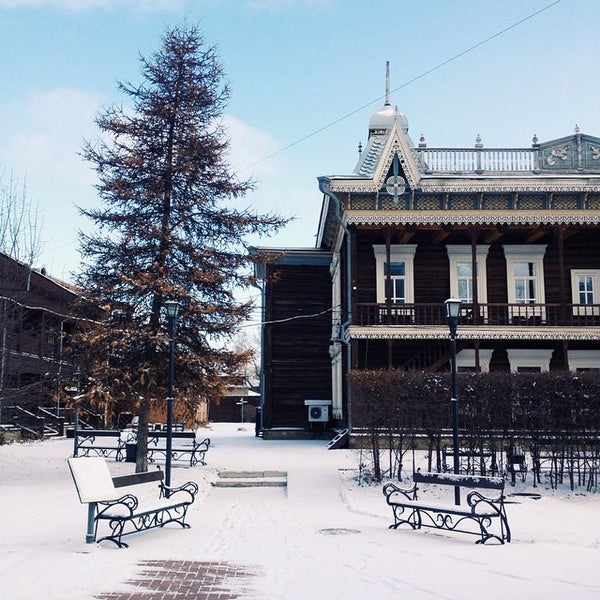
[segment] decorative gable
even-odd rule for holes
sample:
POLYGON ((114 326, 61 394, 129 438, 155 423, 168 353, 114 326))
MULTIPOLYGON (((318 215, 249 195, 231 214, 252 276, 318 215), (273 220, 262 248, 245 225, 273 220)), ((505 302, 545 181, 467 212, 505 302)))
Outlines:
POLYGON ((576 132, 574 135, 565 137, 539 144, 539 169, 543 171, 577 171, 596 172, 600 171, 600 138, 576 132))

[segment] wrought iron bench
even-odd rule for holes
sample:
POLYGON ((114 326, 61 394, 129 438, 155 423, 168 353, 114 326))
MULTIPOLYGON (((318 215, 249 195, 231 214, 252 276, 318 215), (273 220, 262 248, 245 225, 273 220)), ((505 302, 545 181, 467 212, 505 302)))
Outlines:
POLYGON ((511 540, 511 535, 504 504, 504 479, 499 477, 488 477, 461 475, 446 473, 425 473, 415 472, 413 476, 414 486, 404 490, 393 483, 384 484, 382 491, 393 511, 394 523, 389 527, 396 529, 401 525, 406 524, 414 529, 430 527, 442 530, 459 532, 480 536, 477 542, 482 544, 494 539, 502 544, 511 540), (441 503, 431 500, 419 500, 417 496, 420 484, 458 487, 470 490, 463 505, 441 503), (490 490, 498 493, 493 497, 484 496, 479 490, 490 490))
POLYGON ((100 457, 109 458, 114 454, 116 461, 122 461, 125 457, 124 453, 126 446, 119 430, 78 430, 76 443, 74 449, 74 456, 78 456, 89 457, 91 452, 100 457))
POLYGON ((86 538, 87 543, 111 541, 121 548, 129 546, 121 540, 123 536, 177 522, 183 528, 191 527, 186 521, 187 509, 194 501, 199 488, 195 482, 189 481, 181 486, 169 488, 162 483, 163 474, 161 470, 150 471, 121 476, 111 477, 105 459, 97 457, 67 459, 69 466, 81 503, 88 503, 88 524, 86 538), (140 506, 139 497, 130 492, 123 495, 117 488, 128 488, 158 482, 159 494, 157 499, 152 499, 148 506, 140 506), (99 525, 102 520, 107 523, 110 533, 98 538, 99 525))
MULTIPOLYGON (((210 439, 206 438, 201 441, 197 441, 195 431, 172 431, 171 460, 180 460, 189 458, 189 463, 192 468, 197 464, 206 465, 205 457, 210 445, 210 439)), ((166 459, 166 452, 167 432, 163 431, 150 431, 148 434, 148 459, 153 463, 156 459, 156 455, 166 459)))
MULTIPOLYGON (((497 475, 498 469, 495 450, 487 446, 482 447, 460 447, 459 452, 459 462, 461 472, 468 474, 479 475, 497 475)), ((453 446, 444 446, 442 450, 443 461, 442 466, 444 472, 451 472, 453 469, 453 446)))

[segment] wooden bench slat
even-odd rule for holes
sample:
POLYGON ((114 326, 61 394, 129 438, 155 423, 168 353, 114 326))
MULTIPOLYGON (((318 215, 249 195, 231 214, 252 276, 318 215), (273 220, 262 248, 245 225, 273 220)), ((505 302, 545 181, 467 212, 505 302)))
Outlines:
POLYGON ((504 488, 504 479, 499 477, 488 477, 472 475, 456 475, 452 473, 427 473, 415 472, 413 475, 413 481, 421 483, 434 484, 487 489, 495 489, 499 490, 504 488))
POLYGON ((113 484, 115 488, 126 487, 156 481, 162 481, 164 478, 164 473, 159 469, 156 470, 118 476, 112 477, 113 484))

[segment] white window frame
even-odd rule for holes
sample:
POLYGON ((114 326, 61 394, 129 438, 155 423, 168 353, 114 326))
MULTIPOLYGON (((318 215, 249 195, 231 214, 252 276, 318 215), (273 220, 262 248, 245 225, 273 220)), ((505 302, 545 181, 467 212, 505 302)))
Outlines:
POLYGON ((511 371, 516 373, 520 367, 525 368, 539 368, 541 372, 548 372, 550 367, 550 361, 554 352, 553 349, 507 349, 507 353, 511 371))
POLYGON ((596 315, 600 315, 600 307, 579 303, 579 277, 592 277, 593 281, 593 300, 592 304, 596 305, 600 304, 600 270, 590 269, 572 269, 571 274, 572 300, 573 306, 573 316, 596 315))
MULTIPOLYGON (((515 289, 515 281, 517 278, 514 272, 515 265, 519 263, 534 263, 536 266, 535 282, 536 286, 536 296, 534 305, 545 305, 544 263, 543 263, 547 245, 543 244, 534 244, 530 245, 503 245, 506 262, 507 276, 508 304, 517 304, 515 289)), ((523 309, 516 307, 512 307, 512 316, 540 316, 545 322, 545 309, 541 307, 532 308, 530 304, 523 303, 524 305, 523 309)))
MULTIPOLYGON (((406 244, 402 245, 390 245, 390 260, 392 263, 397 262, 405 262, 405 303, 410 304, 414 303, 414 258, 417 246, 416 244, 406 244)), ((373 245, 376 262, 376 288, 377 304, 383 304, 386 302, 385 291, 386 275, 385 277, 386 249, 386 245, 373 245)))
MULTIPOLYGON (((449 262, 450 276, 450 297, 455 298, 460 298, 458 287, 459 280, 458 271, 458 263, 467 263, 472 265, 472 247, 469 245, 446 245, 449 262)), ((478 299, 478 304, 487 304, 487 258, 490 246, 488 245, 476 246, 477 289, 478 299)), ((484 318, 487 318, 487 310, 484 308, 481 313, 484 318)))
MULTIPOLYGON (((476 366, 476 353, 475 349, 464 349, 456 354, 456 362, 457 370, 464 368, 471 368, 476 366)), ((493 349, 479 349, 479 359, 480 369, 483 374, 489 372, 489 367, 493 351, 493 349)))
POLYGON ((600 370, 600 350, 567 350, 569 369, 575 372, 579 370, 600 370))

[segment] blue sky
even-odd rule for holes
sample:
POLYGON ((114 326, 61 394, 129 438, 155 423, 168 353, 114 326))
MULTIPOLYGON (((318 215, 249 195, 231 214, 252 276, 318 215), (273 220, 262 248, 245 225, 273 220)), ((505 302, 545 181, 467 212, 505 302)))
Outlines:
POLYGON ((117 80, 139 81, 139 53, 147 55, 159 47, 163 31, 186 20, 199 25, 208 45, 216 45, 231 86, 231 101, 225 112, 232 146, 232 162, 242 177, 253 177, 258 185, 243 201, 260 212, 275 211, 297 219, 274 238, 251 241, 268 246, 313 246, 321 200, 316 179, 319 175, 350 174, 356 163, 358 142, 365 143, 369 116, 383 104, 386 60, 391 61, 392 101, 408 117, 410 135, 416 143, 423 132, 430 146, 472 146, 479 133, 486 147, 529 146, 534 133, 543 141, 571 134, 576 124, 586 133, 600 137, 599 82, 600 71, 599 0, 403 0, 49 0, 0 0, 0 168, 26 182, 28 196, 39 205, 43 223, 43 261, 51 275, 68 279, 79 263, 78 231, 89 229, 89 223, 78 216, 76 206, 97 206, 93 171, 78 155, 83 140, 95 137, 93 118, 101 106, 124 102, 115 85, 117 80), (489 38, 493 38, 456 59, 446 62, 489 38), (538 11, 543 11, 515 27, 510 26, 538 11))

